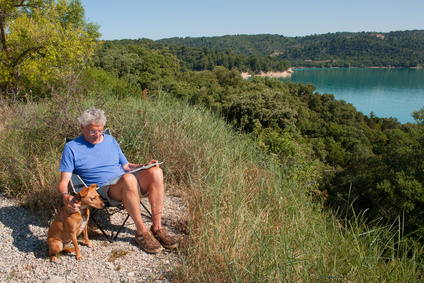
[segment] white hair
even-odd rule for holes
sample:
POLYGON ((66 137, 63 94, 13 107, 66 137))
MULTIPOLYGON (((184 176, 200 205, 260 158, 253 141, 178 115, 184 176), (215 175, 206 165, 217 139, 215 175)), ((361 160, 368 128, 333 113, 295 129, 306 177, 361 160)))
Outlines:
POLYGON ((84 111, 78 118, 79 123, 85 127, 86 126, 91 124, 102 125, 100 124, 105 125, 107 120, 103 110, 93 107, 84 111))

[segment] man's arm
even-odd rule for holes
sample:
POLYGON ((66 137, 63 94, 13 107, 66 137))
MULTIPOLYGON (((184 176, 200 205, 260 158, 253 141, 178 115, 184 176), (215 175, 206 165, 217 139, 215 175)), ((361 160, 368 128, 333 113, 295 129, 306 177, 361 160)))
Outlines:
POLYGON ((75 212, 79 210, 80 205, 76 203, 73 196, 69 194, 68 189, 68 185, 71 179, 72 173, 68 172, 61 172, 61 180, 59 184, 59 193, 64 204, 70 212, 75 212))
POLYGON ((63 195, 68 193, 68 185, 71 179, 72 173, 68 172, 61 172, 61 180, 59 184, 59 193, 62 197, 63 195))

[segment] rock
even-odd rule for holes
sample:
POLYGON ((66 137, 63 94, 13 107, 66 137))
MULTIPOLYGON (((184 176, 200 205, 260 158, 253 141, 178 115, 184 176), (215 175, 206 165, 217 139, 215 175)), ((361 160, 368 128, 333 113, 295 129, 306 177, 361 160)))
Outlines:
POLYGON ((49 279, 44 282, 45 283, 66 283, 66 281, 62 278, 58 276, 51 276, 49 279))

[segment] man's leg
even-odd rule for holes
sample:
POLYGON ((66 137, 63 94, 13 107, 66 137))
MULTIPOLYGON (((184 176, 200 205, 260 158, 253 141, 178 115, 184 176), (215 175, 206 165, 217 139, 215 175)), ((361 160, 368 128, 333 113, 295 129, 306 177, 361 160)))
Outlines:
POLYGON ((154 236, 159 242, 162 246, 169 249, 175 248, 179 245, 173 238, 169 236, 165 229, 162 228, 161 223, 162 211, 163 207, 164 195, 164 187, 163 174, 162 170, 158 167, 153 167, 149 169, 141 171, 138 177, 141 192, 144 196, 147 192, 148 194, 149 202, 151 206, 152 214, 152 225, 151 230, 154 236))
POLYGON ((138 244, 147 252, 152 253, 156 253, 160 252, 163 248, 161 244, 154 236, 152 232, 147 229, 141 217, 140 204, 140 198, 138 186, 137 182, 137 178, 132 174, 124 174, 120 179, 115 185, 111 185, 108 192, 109 197, 119 202, 122 202, 124 206, 130 215, 133 220, 135 224, 137 229, 135 239, 138 244))
POLYGON ((138 236, 148 231, 143 221, 141 216, 140 205, 140 198, 139 196, 137 180, 133 174, 124 174, 116 184, 110 186, 108 193, 109 197, 118 202, 122 202, 127 211, 130 215, 134 222, 136 226, 138 236))
POLYGON ((163 174, 162 170, 158 167, 153 167, 146 170, 142 170, 139 175, 138 178, 141 194, 144 195, 148 194, 149 204, 150 202, 152 213, 152 232, 156 233, 156 232, 162 228, 161 223, 162 211, 163 207, 164 195, 164 187, 163 174))
MULTIPOLYGON (((156 239, 166 248, 175 248, 177 245, 176 241, 170 237, 162 227, 161 222, 164 194, 163 171, 158 167, 153 167, 146 170, 142 170, 138 176, 138 181, 140 188, 140 193, 143 195, 148 194, 149 202, 151 206, 152 214, 152 225, 151 230, 156 239)), ((137 184, 137 180, 133 174, 124 174, 121 178, 115 185, 111 185, 108 193, 111 198, 119 202, 122 202, 135 223, 137 230, 137 237, 144 234, 149 231, 142 220, 140 208, 140 197, 137 184)))

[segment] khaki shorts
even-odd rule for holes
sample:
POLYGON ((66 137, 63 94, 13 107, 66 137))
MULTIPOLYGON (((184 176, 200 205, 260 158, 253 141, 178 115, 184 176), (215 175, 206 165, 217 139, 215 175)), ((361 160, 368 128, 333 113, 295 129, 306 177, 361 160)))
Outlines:
MULTIPOLYGON (((107 199, 111 206, 116 206, 121 204, 121 202, 116 201, 109 197, 108 192, 109 189, 111 185, 113 185, 117 183, 123 175, 121 175, 110 181, 105 185, 98 188, 97 191, 100 195, 102 197, 105 199, 107 199)), ((138 186, 138 190, 140 198, 149 196, 147 192, 144 196, 141 192, 140 187, 138 182, 137 181, 138 186)), ((142 170, 139 170, 139 171, 132 173, 137 179, 138 180, 139 175, 142 170)))

